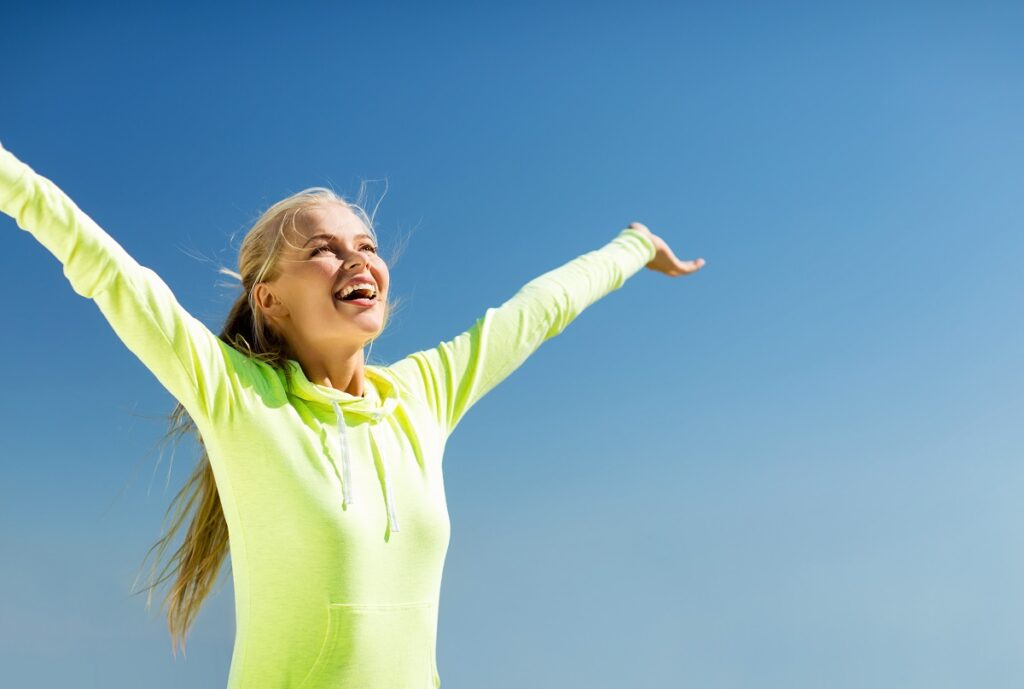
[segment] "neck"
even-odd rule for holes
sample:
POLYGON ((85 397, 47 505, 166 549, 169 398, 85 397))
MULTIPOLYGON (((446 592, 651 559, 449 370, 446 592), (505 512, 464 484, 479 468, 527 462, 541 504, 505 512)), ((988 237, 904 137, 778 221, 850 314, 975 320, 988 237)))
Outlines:
POLYGON ((313 383, 336 389, 355 396, 365 395, 364 372, 365 366, 363 348, 354 350, 346 350, 329 353, 297 352, 294 357, 299 363, 308 379, 313 383))

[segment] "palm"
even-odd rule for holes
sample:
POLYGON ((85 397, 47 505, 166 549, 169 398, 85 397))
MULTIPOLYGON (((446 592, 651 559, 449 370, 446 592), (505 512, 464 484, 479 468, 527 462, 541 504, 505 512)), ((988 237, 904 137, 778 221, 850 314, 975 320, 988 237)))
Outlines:
POLYGON ((634 221, 629 227, 644 233, 650 237, 656 248, 656 256, 646 264, 646 268, 672 276, 689 275, 699 270, 705 263, 703 258, 685 261, 678 259, 672 250, 664 240, 651 232, 645 225, 634 221))

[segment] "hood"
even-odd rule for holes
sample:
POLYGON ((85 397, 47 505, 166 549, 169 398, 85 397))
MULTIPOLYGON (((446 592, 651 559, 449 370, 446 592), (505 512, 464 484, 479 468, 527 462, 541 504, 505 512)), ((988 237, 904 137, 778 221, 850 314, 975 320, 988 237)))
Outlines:
MULTIPOLYGON (((340 479, 343 491, 343 506, 354 505, 356 501, 352 485, 350 467, 354 460, 349 446, 345 415, 361 417, 371 424, 376 424, 391 415, 400 402, 395 384, 383 370, 372 366, 364 366, 364 376, 367 383, 365 396, 361 397, 311 382, 306 376, 298 361, 289 359, 290 377, 289 393, 308 401, 331 406, 335 412, 336 424, 337 453, 332 462, 337 473, 340 465, 340 479)), ((391 531, 399 532, 399 526, 395 501, 384 455, 378 449, 372 431, 369 435, 374 461, 379 461, 383 478, 382 489, 391 531)))

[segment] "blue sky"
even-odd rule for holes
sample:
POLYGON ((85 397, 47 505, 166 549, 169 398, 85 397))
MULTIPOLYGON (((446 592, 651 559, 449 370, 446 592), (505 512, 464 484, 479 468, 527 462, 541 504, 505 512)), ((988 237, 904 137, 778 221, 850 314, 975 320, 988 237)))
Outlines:
MULTIPOLYGON (((452 529, 441 600, 437 662, 444 687, 922 688, 1019 687, 1024 678, 1024 535, 1021 398, 1024 137, 1024 11, 1014 3, 521 3, 500 6, 400 3, 114 9, 42 3, 4 5, 0 141, 56 183, 137 259, 160 274, 191 313, 218 330, 235 293, 216 267, 235 267, 238 243, 253 219, 272 202, 310 185, 329 185, 352 197, 366 179, 385 256, 393 253, 392 290, 406 301, 371 354, 383 363, 451 338, 534 277, 608 241, 632 220, 644 222, 683 258, 706 257, 700 274, 675 280, 646 270, 591 307, 471 410, 449 442, 444 470, 452 529)), ((0 288, 5 296, 3 432, 0 436, 0 665, 13 686, 223 687, 235 630, 230 572, 226 571, 191 632, 187 658, 173 658, 163 616, 129 591, 168 504, 194 465, 194 448, 181 446, 170 469, 154 452, 174 400, 116 338, 96 308, 72 291, 54 257, 5 216, 0 288)))

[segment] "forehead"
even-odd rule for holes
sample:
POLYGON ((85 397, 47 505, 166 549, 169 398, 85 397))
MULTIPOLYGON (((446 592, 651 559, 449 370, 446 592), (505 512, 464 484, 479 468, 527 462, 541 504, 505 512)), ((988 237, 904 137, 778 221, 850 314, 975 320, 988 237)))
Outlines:
POLYGON ((357 235, 365 234, 369 236, 367 229, 360 218, 351 209, 336 203, 329 203, 307 207, 297 214, 293 228, 289 228, 300 246, 303 246, 318 235, 330 235, 336 238, 353 238, 357 235))

